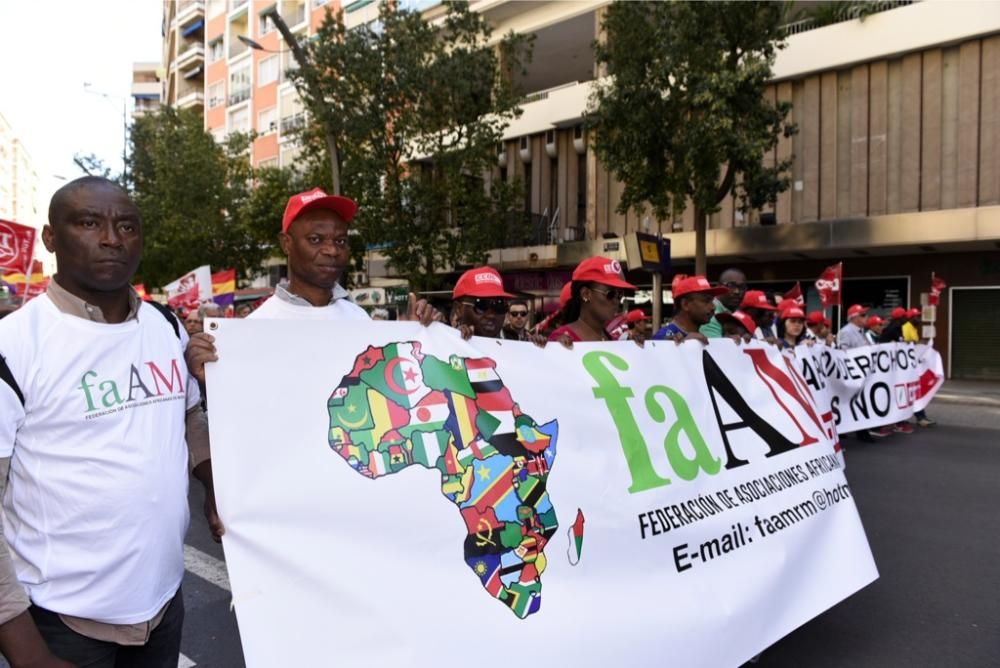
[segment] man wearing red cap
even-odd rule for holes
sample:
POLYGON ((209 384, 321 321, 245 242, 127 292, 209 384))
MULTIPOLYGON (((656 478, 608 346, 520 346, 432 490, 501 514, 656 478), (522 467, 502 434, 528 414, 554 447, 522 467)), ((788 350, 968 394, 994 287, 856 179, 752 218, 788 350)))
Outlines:
POLYGON ((854 304, 847 310, 848 321, 840 331, 837 339, 838 347, 842 349, 849 349, 866 346, 868 342, 864 335, 865 315, 868 309, 858 304, 854 304))
POLYGON ((876 314, 873 314, 868 317, 866 321, 866 328, 865 337, 869 344, 875 344, 879 342, 879 337, 885 326, 885 322, 881 317, 876 314))
MULTIPOLYGON (((248 317, 268 319, 361 320, 370 319, 365 310, 349 301, 347 292, 339 283, 339 279, 348 266, 350 255, 348 228, 357 211, 357 203, 346 197, 328 195, 318 187, 310 191, 295 195, 289 199, 283 217, 279 243, 287 257, 289 278, 287 286, 279 285, 274 294, 248 317)), ((191 372, 204 388, 204 363, 217 361, 214 338, 206 332, 193 337, 187 348, 186 359, 191 372)), ((440 317, 439 313, 424 300, 418 301, 411 292, 408 313, 402 320, 418 320, 426 325, 440 317)))
POLYGON ((484 266, 467 270, 457 281, 452 293, 453 309, 458 309, 457 323, 465 336, 475 335, 490 338, 506 338, 503 328, 504 318, 508 311, 508 301, 515 296, 504 290, 502 279, 499 273, 491 267, 484 266))
POLYGON ((752 317, 757 325, 755 336, 758 340, 763 340, 773 344, 778 341, 773 326, 775 314, 778 309, 772 304, 763 291, 757 290, 750 290, 745 293, 740 309, 752 317))
POLYGON ((700 327, 707 324, 715 314, 715 298, 731 293, 729 288, 720 286, 712 286, 704 276, 697 275, 688 277, 684 276, 677 276, 672 285, 675 314, 672 322, 664 326, 653 336, 654 340, 674 339, 678 340, 691 338, 707 344, 708 338, 699 331, 700 327))

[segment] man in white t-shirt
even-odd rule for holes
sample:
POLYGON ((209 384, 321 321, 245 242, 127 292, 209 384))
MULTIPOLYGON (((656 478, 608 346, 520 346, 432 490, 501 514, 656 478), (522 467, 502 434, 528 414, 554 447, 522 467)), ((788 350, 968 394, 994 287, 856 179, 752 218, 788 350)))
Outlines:
POLYGON ((58 270, 46 292, 0 322, 0 491, 3 501, 3 534, 0 538, 0 651, 12 666, 66 667, 71 665, 177 667, 184 610, 180 586, 184 571, 183 543, 188 523, 188 465, 206 487, 206 509, 215 538, 223 533, 214 506, 207 428, 197 386, 189 376, 184 361, 185 331, 168 311, 142 301, 130 285, 142 253, 142 231, 138 210, 119 185, 100 177, 83 177, 64 186, 52 198, 42 241, 56 255, 58 270))
MULTIPOLYGON (((277 286, 273 295, 247 318, 337 320, 370 320, 367 312, 347 299, 348 293, 338 282, 348 267, 350 256, 348 228, 357 211, 357 204, 348 197, 329 195, 319 188, 291 196, 284 212, 279 242, 288 260, 289 283, 277 286)), ((187 350, 187 362, 192 373, 204 387, 204 363, 217 361, 214 339, 208 332, 193 336, 187 350)), ((419 300, 411 293, 407 315, 400 320, 415 320, 427 325, 440 318, 440 313, 424 300, 419 300)))

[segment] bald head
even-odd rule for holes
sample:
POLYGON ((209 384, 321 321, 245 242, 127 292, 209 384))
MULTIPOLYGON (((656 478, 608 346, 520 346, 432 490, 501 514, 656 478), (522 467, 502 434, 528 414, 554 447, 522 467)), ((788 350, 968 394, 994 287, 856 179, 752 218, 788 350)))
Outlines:
POLYGON ((55 225, 64 219, 70 199, 75 193, 82 189, 105 190, 117 191, 128 198, 128 193, 116 182, 103 177, 87 175, 74 180, 64 185, 55 192, 51 198, 48 213, 48 220, 50 225, 55 225))

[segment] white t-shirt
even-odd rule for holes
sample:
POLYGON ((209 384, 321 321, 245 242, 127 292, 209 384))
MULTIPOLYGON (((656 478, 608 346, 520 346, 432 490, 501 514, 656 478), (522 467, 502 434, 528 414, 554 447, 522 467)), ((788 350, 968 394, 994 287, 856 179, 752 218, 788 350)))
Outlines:
POLYGON ((180 339, 161 312, 142 303, 135 319, 119 324, 102 324, 60 312, 47 296, 40 296, 0 322, 0 350, 25 398, 24 407, 8 384, 0 380, 0 457, 11 457, 10 475, 3 501, 4 535, 10 547, 17 576, 35 604, 56 612, 112 624, 132 624, 148 621, 176 594, 184 574, 183 543, 188 524, 188 455, 185 438, 185 413, 200 401, 197 385, 188 373, 183 354, 186 334, 180 339))
POLYGON ((338 299, 331 304, 320 307, 293 304, 273 295, 247 317, 249 318, 278 319, 346 320, 370 320, 370 317, 364 309, 345 298, 338 299))

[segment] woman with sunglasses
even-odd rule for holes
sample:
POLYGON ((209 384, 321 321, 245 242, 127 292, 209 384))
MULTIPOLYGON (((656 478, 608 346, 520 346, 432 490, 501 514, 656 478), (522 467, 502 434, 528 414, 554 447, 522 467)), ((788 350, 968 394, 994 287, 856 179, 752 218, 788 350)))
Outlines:
POLYGON ((608 328, 619 314, 625 291, 636 290, 635 286, 624 280, 622 269, 618 262, 605 257, 591 257, 581 262, 573 272, 571 294, 565 309, 565 324, 549 334, 549 341, 558 341, 566 345, 579 342, 615 340, 608 328))

